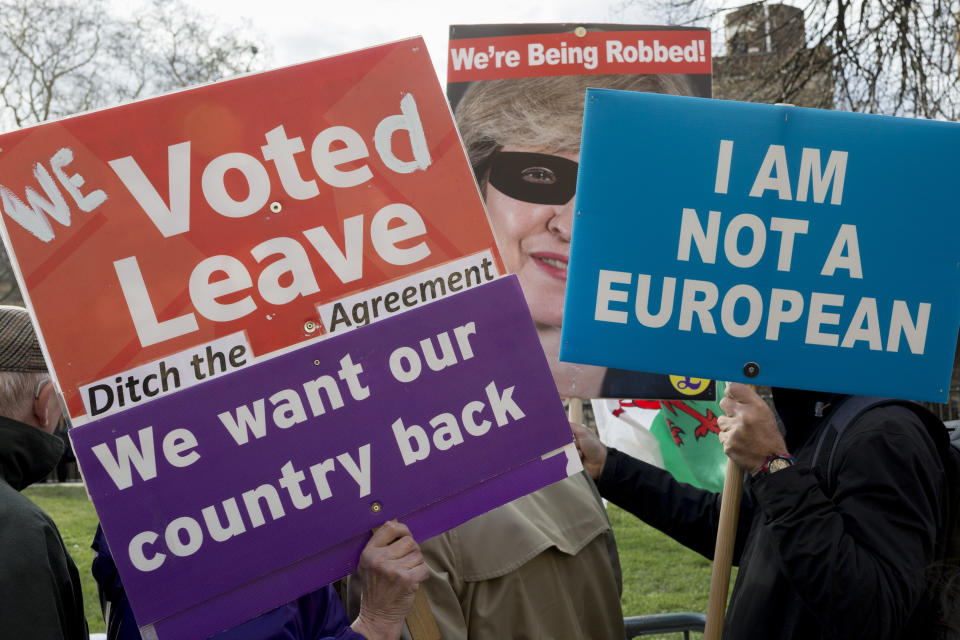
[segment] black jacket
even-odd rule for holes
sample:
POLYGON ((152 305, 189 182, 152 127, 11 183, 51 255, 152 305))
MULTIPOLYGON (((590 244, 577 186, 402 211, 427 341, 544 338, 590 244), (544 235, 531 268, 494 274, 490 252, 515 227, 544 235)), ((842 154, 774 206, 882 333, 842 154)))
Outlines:
MULTIPOLYGON (((740 566, 725 620, 724 637, 730 640, 765 638, 808 640, 819 638, 921 639, 933 637, 933 615, 923 571, 935 560, 937 533, 945 517, 946 481, 942 461, 925 427, 912 411, 899 405, 870 410, 848 428, 836 450, 834 491, 825 490, 823 460, 810 467, 819 421, 809 414, 786 421, 786 439, 796 465, 766 477, 746 479, 733 562, 740 566)), ((668 473, 611 449, 598 486, 602 495, 709 559, 713 555, 720 509, 720 495, 675 482, 668 473)))
POLYGON ((79 574, 53 521, 29 499, 21 494, 20 490, 43 478, 54 469, 63 451, 63 443, 59 438, 27 425, 0 416, 0 638, 39 640, 86 640, 88 636, 84 612, 79 574))

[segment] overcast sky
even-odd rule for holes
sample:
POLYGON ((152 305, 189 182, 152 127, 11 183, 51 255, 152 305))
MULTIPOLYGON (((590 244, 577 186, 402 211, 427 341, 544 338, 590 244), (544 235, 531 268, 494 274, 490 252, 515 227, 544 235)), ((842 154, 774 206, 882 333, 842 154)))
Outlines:
POLYGON ((419 35, 424 37, 441 81, 445 82, 448 27, 452 24, 548 22, 624 22, 645 24, 649 22, 638 9, 619 10, 623 0, 489 0, 474 3, 457 0, 299 0, 193 0, 194 6, 216 18, 235 24, 238 18, 247 18, 272 51, 272 67, 284 66, 419 35))

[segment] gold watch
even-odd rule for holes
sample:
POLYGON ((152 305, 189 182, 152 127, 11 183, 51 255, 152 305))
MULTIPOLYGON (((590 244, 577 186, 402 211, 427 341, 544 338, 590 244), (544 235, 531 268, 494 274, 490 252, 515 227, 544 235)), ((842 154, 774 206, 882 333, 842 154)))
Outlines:
POLYGON ((757 475, 769 475, 787 468, 793 466, 794 462, 793 457, 789 455, 771 454, 766 460, 757 475))

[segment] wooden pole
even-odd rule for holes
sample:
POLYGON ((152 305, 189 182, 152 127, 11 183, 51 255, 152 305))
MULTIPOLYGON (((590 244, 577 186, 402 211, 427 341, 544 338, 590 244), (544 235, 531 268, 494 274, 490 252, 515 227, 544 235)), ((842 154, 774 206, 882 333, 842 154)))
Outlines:
POLYGON ((424 590, 422 586, 415 592, 413 605, 405 617, 405 621, 412 640, 443 640, 424 590))
POLYGON ((723 490, 721 498, 721 507, 710 587, 704 640, 721 640, 728 594, 733 552, 742 490, 743 472, 735 463, 728 459, 723 490))
POLYGON ((583 424, 583 400, 579 398, 568 398, 568 420, 579 424, 583 424))
POLYGON ((413 640, 443 640, 422 585, 415 593, 415 599, 412 607, 405 619, 408 629, 413 640))

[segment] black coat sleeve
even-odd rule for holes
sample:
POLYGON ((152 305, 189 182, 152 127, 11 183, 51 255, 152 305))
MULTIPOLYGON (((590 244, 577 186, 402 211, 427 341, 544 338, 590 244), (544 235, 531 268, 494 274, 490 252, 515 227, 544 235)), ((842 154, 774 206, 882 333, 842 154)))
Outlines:
MULTIPOLYGON (((613 448, 609 448, 606 462, 597 486, 602 496, 691 549, 709 559, 713 558, 720 512, 721 494, 701 489, 675 480, 669 472, 632 457, 613 448)), ((738 564, 753 513, 753 505, 748 495, 742 497, 733 564, 738 564)))
POLYGON ((934 560, 937 530, 943 516, 941 499, 945 486, 942 461, 924 427, 912 411, 902 407, 886 407, 869 411, 845 432, 834 463, 835 491, 828 497, 817 474, 802 464, 770 476, 748 480, 748 487, 755 499, 757 513, 781 563, 780 569, 812 613, 818 618, 825 637, 885 639, 899 637, 924 594, 924 569, 934 560))

